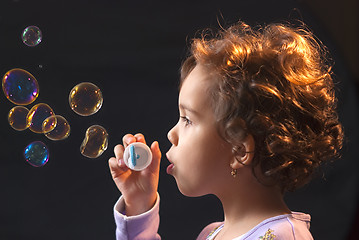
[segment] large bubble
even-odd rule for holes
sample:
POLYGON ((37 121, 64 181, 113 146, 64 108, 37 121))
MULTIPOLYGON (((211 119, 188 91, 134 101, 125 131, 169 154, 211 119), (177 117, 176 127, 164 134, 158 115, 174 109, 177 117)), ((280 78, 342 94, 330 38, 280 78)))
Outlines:
POLYGON ((37 46, 42 40, 42 33, 40 29, 36 26, 30 26, 26 28, 25 28, 22 34, 22 40, 25 45, 32 47, 37 46))
POLYGON ((82 116, 88 116, 96 113, 101 108, 103 101, 103 97, 101 91, 95 84, 88 82, 84 82, 79 84, 72 88, 69 95, 69 103, 72 110, 78 114, 82 116))
POLYGON ((42 128, 43 131, 45 136, 50 139, 55 141, 60 140, 66 139, 70 134, 70 126, 68 122, 63 116, 59 115, 54 115, 47 118, 43 121, 42 128))
POLYGON ((90 127, 89 127, 86 132, 85 137, 80 147, 80 151, 83 156, 90 158, 96 158, 98 157, 107 149, 108 145, 108 134, 107 132, 102 126, 98 125, 94 125, 90 127))
MULTIPOLYGON (((41 103, 34 105, 30 110, 27 116, 27 125, 31 131, 35 132, 36 133, 44 133, 42 127, 44 120, 49 117, 55 115, 53 111, 50 106, 44 103, 41 103)), ((52 127, 55 128, 55 126, 52 127)), ((50 129, 47 130, 50 131, 50 129)))
POLYGON ((8 121, 11 127, 16 130, 18 131, 22 131, 28 128, 26 120, 27 116, 27 115, 29 111, 26 107, 22 106, 15 106, 9 111, 8 116, 8 121))
POLYGON ((39 94, 39 86, 37 81, 35 77, 31 74, 23 69, 16 68, 9 71, 3 76, 2 83, 2 88, 4 93, 8 100, 17 105, 26 105, 30 104, 35 101, 39 94))
POLYGON ((39 167, 43 166, 48 162, 49 158, 49 151, 47 147, 43 142, 39 141, 36 141, 31 143, 27 146, 26 147, 24 151, 24 157, 27 162, 31 165, 35 167, 39 167))

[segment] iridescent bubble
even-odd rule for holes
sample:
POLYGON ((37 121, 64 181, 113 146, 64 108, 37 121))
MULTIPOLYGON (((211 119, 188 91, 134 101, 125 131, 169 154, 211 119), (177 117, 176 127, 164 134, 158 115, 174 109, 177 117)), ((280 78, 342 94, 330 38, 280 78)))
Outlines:
POLYGON ((70 135, 70 126, 68 122, 63 116, 59 115, 55 115, 49 117, 45 119, 42 125, 42 129, 45 134, 46 137, 52 140, 62 140, 66 138, 70 135))
POLYGON ((48 117, 43 121, 42 126, 42 132, 44 133, 48 133, 52 131, 56 128, 57 124, 57 120, 59 119, 55 116, 60 116, 58 115, 52 115, 48 117))
POLYGON ((27 121, 27 125, 31 131, 35 132, 36 133, 44 133, 42 129, 42 125, 45 119, 51 116, 55 115, 53 111, 50 106, 44 103, 40 103, 35 105, 30 109, 26 119, 27 121))
POLYGON ((97 125, 92 125, 94 126, 89 127, 86 132, 85 137, 80 147, 80 151, 83 156, 90 158, 96 158, 98 157, 107 149, 108 145, 108 134, 105 129, 101 126, 97 125))
POLYGON ((84 82, 77 85, 70 91, 69 98, 69 103, 72 110, 78 114, 82 116, 88 116, 96 113, 101 108, 103 101, 103 99, 101 91, 95 84, 88 82, 84 82))
POLYGON ((16 68, 7 72, 4 76, 2 80, 2 88, 4 93, 8 100, 17 105, 26 105, 30 104, 35 101, 39 94, 39 86, 37 81, 35 77, 31 74, 23 69, 16 68))
POLYGON ((25 28, 22 34, 22 40, 25 45, 32 47, 37 46, 42 40, 42 33, 40 29, 36 26, 30 26, 26 28, 25 28))
POLYGON ((8 121, 11 127, 16 130, 18 131, 22 131, 28 128, 26 120, 27 116, 27 115, 29 111, 26 107, 22 106, 15 106, 9 111, 8 116, 8 121))
POLYGON ((48 162, 49 158, 49 151, 47 147, 43 142, 39 141, 36 141, 31 143, 25 148, 24 153, 25 160, 31 165, 35 167, 39 167, 43 166, 48 162))

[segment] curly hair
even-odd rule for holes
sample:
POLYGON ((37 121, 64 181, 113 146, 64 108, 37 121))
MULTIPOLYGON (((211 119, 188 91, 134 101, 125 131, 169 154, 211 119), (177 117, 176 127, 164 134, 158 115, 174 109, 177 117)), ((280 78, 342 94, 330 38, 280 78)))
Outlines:
POLYGON ((206 31, 202 33, 201 37, 193 39, 189 55, 181 66, 181 83, 185 79, 192 69, 198 64, 205 67, 211 78, 215 83, 211 90, 212 107, 218 123, 220 135, 233 146, 233 154, 237 153, 241 142, 249 134, 253 136, 256 146, 252 166, 253 173, 259 179, 254 170, 258 165, 262 175, 280 186, 283 191, 292 191, 304 185, 310 181, 317 167, 323 162, 338 156, 343 143, 343 130, 336 111, 337 100, 335 94, 331 66, 326 49, 320 41, 316 40, 313 34, 303 26, 295 28, 286 24, 272 24, 262 27, 252 28, 241 21, 226 29, 221 29, 216 34, 206 31))

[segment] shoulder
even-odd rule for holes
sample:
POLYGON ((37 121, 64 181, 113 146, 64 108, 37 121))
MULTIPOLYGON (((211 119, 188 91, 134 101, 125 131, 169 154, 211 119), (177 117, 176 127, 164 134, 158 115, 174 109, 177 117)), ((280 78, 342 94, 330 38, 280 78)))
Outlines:
POLYGON ((200 233, 197 238, 197 240, 205 240, 210 233, 215 231, 215 229, 219 227, 224 223, 222 222, 215 222, 213 223, 212 223, 206 226, 200 233))
POLYGON ((302 213, 296 213, 294 212, 291 214, 282 215, 267 219, 259 224, 245 235, 249 238, 242 238, 245 239, 262 239, 285 240, 314 240, 309 230, 310 222, 310 215, 302 213))

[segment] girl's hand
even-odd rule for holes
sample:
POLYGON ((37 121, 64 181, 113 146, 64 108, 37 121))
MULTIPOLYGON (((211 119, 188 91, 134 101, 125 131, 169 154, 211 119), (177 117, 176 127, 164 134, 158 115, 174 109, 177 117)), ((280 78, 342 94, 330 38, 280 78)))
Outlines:
POLYGON ((146 144, 144 136, 141 134, 132 135, 128 134, 123 137, 123 145, 117 144, 114 149, 115 157, 111 157, 109 160, 109 165, 112 177, 117 187, 121 192, 124 198, 126 215, 129 216, 138 215, 151 209, 155 203, 157 196, 157 190, 159 178, 160 161, 161 157, 161 152, 157 141, 153 142, 151 146, 152 156, 152 162, 147 168, 141 171, 134 171, 128 168, 125 164, 123 158, 124 149, 130 144, 134 142, 141 142, 146 144))

